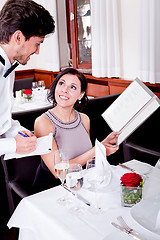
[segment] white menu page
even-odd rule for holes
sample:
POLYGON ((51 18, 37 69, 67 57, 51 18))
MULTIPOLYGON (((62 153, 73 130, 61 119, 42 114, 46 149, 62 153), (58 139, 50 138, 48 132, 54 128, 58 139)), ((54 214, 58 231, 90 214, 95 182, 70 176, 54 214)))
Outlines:
POLYGON ((102 116, 107 123, 113 131, 120 131, 121 133, 118 138, 117 144, 119 145, 125 139, 153 113, 160 105, 160 101, 156 95, 144 84, 139 80, 137 79, 132 82, 118 98, 110 105, 102 115, 102 116))

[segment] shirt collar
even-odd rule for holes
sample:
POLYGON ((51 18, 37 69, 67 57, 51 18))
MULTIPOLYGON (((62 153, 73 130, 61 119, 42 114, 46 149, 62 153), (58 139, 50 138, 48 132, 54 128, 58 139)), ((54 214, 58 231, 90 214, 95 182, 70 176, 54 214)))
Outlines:
POLYGON ((7 69, 11 67, 11 64, 7 55, 3 49, 2 48, 1 46, 0 49, 0 54, 4 59, 5 60, 4 73, 8 70, 7 69))
MULTIPOLYGON (((0 47, 0 54, 5 61, 5 64, 3 70, 3 74, 2 72, 3 76, 4 76, 4 75, 11 66, 12 66, 7 55, 3 49, 4 48, 0 47)), ((13 66, 15 63, 14 61, 14 63, 13 66)))

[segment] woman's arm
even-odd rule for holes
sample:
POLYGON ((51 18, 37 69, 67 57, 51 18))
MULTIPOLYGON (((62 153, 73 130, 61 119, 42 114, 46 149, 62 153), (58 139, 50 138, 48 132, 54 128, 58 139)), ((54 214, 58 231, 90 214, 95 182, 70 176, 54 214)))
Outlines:
MULTIPOLYGON (((48 135, 49 133, 53 133, 54 136, 54 127, 53 125, 47 117, 43 114, 35 120, 34 128, 35 136, 40 137, 48 135)), ((41 155, 42 158, 44 162, 48 168, 56 178, 58 178, 57 177, 54 170, 54 154, 57 149, 58 149, 54 138, 53 136, 52 148, 52 152, 51 152, 47 154, 41 155)))

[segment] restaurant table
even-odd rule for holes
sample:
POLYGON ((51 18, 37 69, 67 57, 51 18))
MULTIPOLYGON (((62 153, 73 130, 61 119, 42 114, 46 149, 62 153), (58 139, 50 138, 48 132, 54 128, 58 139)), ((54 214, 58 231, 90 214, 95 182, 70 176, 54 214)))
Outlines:
POLYGON ((13 117, 15 115, 27 113, 32 111, 36 111, 46 109, 53 107, 53 104, 48 101, 47 98, 47 89, 44 90, 39 92, 38 92, 37 96, 33 96, 32 100, 28 101, 24 101, 23 97, 21 102, 18 102, 16 98, 14 98, 14 102, 12 110, 13 117))
MULTIPOLYGON (((109 184, 98 189, 97 194, 97 200, 99 205, 102 209, 102 214, 93 214, 90 210, 90 206, 88 206, 78 199, 79 205, 86 210, 77 214, 73 213, 69 207, 65 206, 61 206, 57 203, 57 199, 65 194, 69 198, 74 197, 71 193, 59 186, 41 192, 22 199, 8 222, 8 228, 15 227, 20 228, 19 235, 19 240, 48 240, 52 239, 59 240, 86 240, 90 239, 95 240, 128 240, 133 238, 124 233, 112 226, 111 222, 117 222, 117 217, 122 216, 129 226, 141 234, 145 240, 160 240, 160 235, 157 234, 147 229, 138 223, 132 216, 130 207, 122 207, 120 193, 120 177, 128 171, 118 166, 111 166, 111 178, 109 184)), ((151 197, 155 197, 160 194, 160 169, 151 166, 136 160, 132 160, 125 163, 126 165, 136 169, 139 171, 145 167, 151 168, 146 176, 143 193, 143 200, 147 199, 151 197)), ((94 192, 86 188, 84 183, 84 185, 78 193, 92 203, 94 198, 94 192)))
POLYGON ((37 96, 34 95, 31 101, 24 101, 23 97, 21 100, 23 101, 19 102, 18 100, 20 99, 14 98, 14 102, 12 110, 12 117, 14 120, 18 120, 22 126, 32 131, 34 131, 34 125, 35 119, 53 107, 53 104, 48 101, 47 98, 47 89, 38 92, 37 96))

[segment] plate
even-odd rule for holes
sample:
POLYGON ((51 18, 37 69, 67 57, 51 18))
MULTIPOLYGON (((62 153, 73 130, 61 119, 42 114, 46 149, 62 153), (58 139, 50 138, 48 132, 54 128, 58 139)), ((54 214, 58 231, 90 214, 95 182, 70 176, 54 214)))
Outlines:
POLYGON ((105 237, 103 240, 131 240, 132 238, 130 236, 123 232, 119 231, 112 233, 105 237))
POLYGON ((131 215, 134 219, 136 221, 142 226, 150 231, 160 235, 160 199, 160 195, 159 195, 146 199, 143 200, 131 208, 131 215), (157 224, 157 220, 158 218, 158 222, 157 224))
POLYGON ((132 161, 125 163, 125 165, 132 168, 137 172, 140 174, 147 174, 152 170, 152 166, 146 163, 140 162, 135 161, 137 160, 132 160, 132 161))

